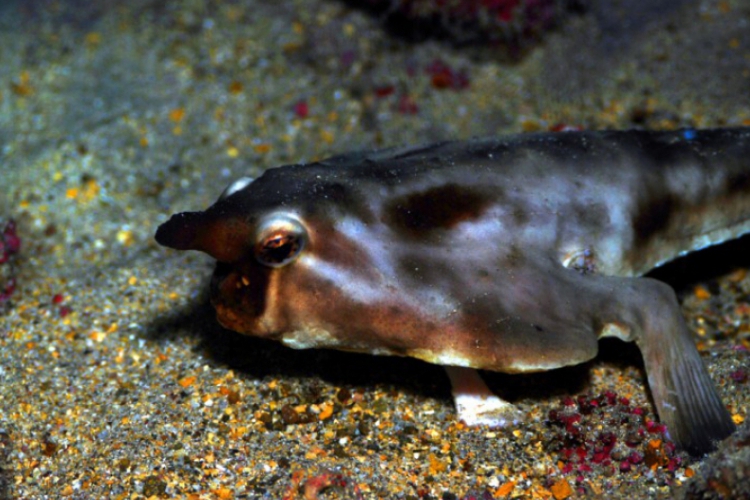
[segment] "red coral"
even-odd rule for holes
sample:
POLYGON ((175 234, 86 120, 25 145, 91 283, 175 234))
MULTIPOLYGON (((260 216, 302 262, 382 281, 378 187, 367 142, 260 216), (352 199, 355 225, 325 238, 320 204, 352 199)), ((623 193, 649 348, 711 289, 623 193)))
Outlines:
POLYGON ((453 69, 446 63, 439 59, 435 59, 426 69, 427 73, 431 76, 431 82, 434 87, 440 89, 447 89, 460 90, 469 87, 469 78, 465 71, 458 71, 453 69))
POLYGON ((419 110, 418 106, 414 98, 407 94, 402 94, 399 98, 397 106, 398 111, 403 114, 417 114, 419 110))
MULTIPOLYGON (((8 263, 12 256, 20 252, 21 246, 21 239, 17 232, 17 227, 15 221, 11 219, 6 224, 0 236, 0 265, 8 263)), ((4 271, 0 278, 4 279, 5 283, 0 285, 0 304, 7 302, 15 291, 17 286, 16 278, 12 274, 12 266, 10 271, 4 271)))
POLYGON ((11 219, 7 223, 0 237, 0 264, 7 262, 11 256, 19 252, 21 244, 21 240, 17 233, 16 225, 15 221, 11 219))
POLYGON ((306 100, 298 100, 293 106, 293 111, 297 117, 303 119, 308 117, 309 113, 309 106, 306 100))
POLYGON ((618 396, 614 391, 607 391, 597 396, 585 395, 563 398, 560 409, 551 410, 548 414, 548 424, 557 434, 547 443, 551 449, 558 452, 562 465, 560 469, 563 474, 575 472, 585 474, 597 467, 612 471, 617 469, 622 473, 654 466, 662 468, 666 472, 673 472, 682 464, 674 445, 666 440, 666 428, 663 424, 644 418, 645 409, 631 407, 629 398, 618 396), (613 427, 600 430, 602 421, 613 427), (657 438, 644 438, 656 434, 657 438))
POLYGON ((742 369, 737 370, 730 373, 730 377, 734 382, 739 383, 745 383, 748 379, 748 375, 747 371, 742 369))

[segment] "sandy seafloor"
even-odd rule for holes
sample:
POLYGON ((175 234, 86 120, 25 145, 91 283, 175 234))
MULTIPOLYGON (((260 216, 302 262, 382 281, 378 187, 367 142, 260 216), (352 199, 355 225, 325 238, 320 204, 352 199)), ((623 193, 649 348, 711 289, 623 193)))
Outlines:
POLYGON ((603 342, 601 356, 586 365, 533 376, 487 376, 493 388, 519 405, 528 421, 508 430, 469 429, 455 421, 446 378, 440 368, 413 360, 323 351, 297 351, 225 331, 215 322, 206 292, 213 262, 203 255, 165 250, 154 243, 154 230, 174 212, 206 208, 233 178, 281 164, 311 160, 352 149, 546 129, 558 124, 597 128, 750 125, 750 1, 593 1, 588 14, 571 16, 514 64, 494 51, 452 47, 434 40, 412 45, 386 34, 379 20, 330 0, 228 1, 17 1, 0 3, 0 229, 14 219, 22 249, 0 268, 1 290, 15 277, 17 288, 0 307, 0 498, 36 499, 51 498, 354 498, 666 498, 687 493, 689 498, 750 498, 749 404, 750 282, 747 241, 701 253, 668 269, 664 276, 676 285, 704 360, 741 431, 702 461, 671 451, 656 428, 637 349, 618 342, 603 342), (437 60, 466 77, 467 87, 437 89, 426 69, 437 60), (581 421, 572 425, 582 441, 567 439, 563 417, 550 418, 550 410, 581 421), (608 441, 616 447, 596 457, 608 441))

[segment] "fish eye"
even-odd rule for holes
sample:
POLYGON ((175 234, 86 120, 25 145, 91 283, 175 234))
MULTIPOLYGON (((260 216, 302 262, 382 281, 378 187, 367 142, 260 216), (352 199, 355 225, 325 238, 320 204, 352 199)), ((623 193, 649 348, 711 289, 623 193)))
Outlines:
POLYGON ((219 201, 223 200, 227 198, 233 194, 243 189, 249 185, 254 179, 250 177, 242 177, 237 179, 228 185, 219 197, 219 201))
POLYGON ((307 241, 307 232, 299 220, 292 216, 285 214, 274 214, 267 217, 259 224, 256 238, 256 242, 254 251, 256 260, 264 265, 275 268, 285 266, 294 260, 304 248, 307 241))

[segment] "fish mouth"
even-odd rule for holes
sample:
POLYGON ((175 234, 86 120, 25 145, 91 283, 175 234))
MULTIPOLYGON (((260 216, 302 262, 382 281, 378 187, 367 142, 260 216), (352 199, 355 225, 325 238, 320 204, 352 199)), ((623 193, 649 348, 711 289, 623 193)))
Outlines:
POLYGON ((268 273, 256 266, 251 266, 248 272, 244 272, 235 265, 217 262, 211 282, 210 289, 211 303, 215 309, 217 321, 225 328, 244 334, 258 337, 275 338, 280 334, 268 327, 263 319, 266 312, 266 292, 268 281, 268 273))

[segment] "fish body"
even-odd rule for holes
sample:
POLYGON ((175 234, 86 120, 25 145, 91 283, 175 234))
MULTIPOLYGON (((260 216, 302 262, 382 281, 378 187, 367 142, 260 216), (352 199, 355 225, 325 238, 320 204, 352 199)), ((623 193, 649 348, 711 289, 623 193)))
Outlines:
POLYGON ((255 180, 239 180, 207 211, 177 214, 159 228, 156 241, 169 247, 204 251, 218 259, 211 287, 212 302, 222 326, 249 335, 275 339, 295 348, 325 347, 378 354, 406 355, 443 365, 516 373, 548 370, 587 361, 596 355, 598 338, 609 336, 636 342, 641 351, 659 416, 678 445, 694 454, 704 453, 735 429, 700 359, 671 287, 640 275, 678 256, 750 232, 750 128, 666 132, 626 131, 544 133, 441 143, 342 155, 318 162, 271 169, 255 180))

